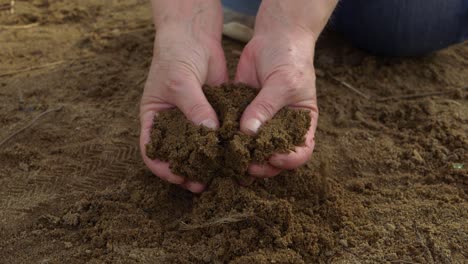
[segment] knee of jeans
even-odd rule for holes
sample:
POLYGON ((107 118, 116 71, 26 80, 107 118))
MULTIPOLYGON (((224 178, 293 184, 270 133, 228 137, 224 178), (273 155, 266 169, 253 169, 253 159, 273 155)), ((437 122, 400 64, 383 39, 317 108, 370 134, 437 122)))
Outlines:
POLYGON ((222 0, 222 3, 223 7, 227 8, 242 14, 253 16, 255 16, 258 11, 259 7, 261 3, 261 0, 222 0))
POLYGON ((466 0, 414 0, 410 1, 402 0, 378 0, 374 1, 358 0, 342 0, 332 19, 332 26, 341 32, 357 46, 375 54, 393 56, 415 56, 441 49, 464 40, 464 36, 467 25, 467 11, 462 7, 466 5, 466 0))

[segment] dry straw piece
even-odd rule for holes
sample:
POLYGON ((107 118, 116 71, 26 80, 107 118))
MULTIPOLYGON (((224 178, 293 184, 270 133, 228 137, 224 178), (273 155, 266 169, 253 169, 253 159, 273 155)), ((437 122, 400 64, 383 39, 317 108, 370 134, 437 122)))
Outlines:
POLYGON ((180 226, 179 230, 184 231, 192 230, 210 227, 216 226, 233 223, 244 221, 254 216, 254 214, 252 213, 236 213, 234 214, 228 215, 224 217, 211 220, 201 224, 187 224, 183 222, 180 222, 180 226))
POLYGON ((63 107, 59 107, 51 109, 50 109, 43 112, 38 115, 29 123, 24 127, 16 131, 1 141, 0 142, 0 147, 6 143, 11 139, 22 132, 29 128, 33 125, 42 117, 48 114, 48 113, 61 111, 63 107))

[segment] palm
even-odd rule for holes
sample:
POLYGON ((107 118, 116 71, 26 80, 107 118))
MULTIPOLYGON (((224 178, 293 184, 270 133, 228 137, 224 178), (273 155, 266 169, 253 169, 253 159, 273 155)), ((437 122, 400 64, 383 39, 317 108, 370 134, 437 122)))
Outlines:
POLYGON ((313 39, 307 37, 290 39, 282 37, 268 37, 259 35, 253 38, 245 48, 240 59, 236 75, 236 81, 245 83, 260 90, 259 95, 245 111, 241 121, 241 129, 245 130, 246 123, 251 119, 258 119, 263 123, 274 116, 277 111, 283 107, 290 107, 301 108, 310 110, 312 120, 309 132, 306 137, 305 146, 297 147, 294 153, 285 155, 275 154, 270 160, 270 164, 259 166, 251 166, 251 173, 260 176, 272 176, 277 174, 283 169, 293 169, 305 163, 311 155, 314 145, 314 136, 318 118, 318 110, 316 101, 315 74, 313 64, 313 39), (278 164, 278 166, 271 165, 278 164))
POLYGON ((146 156, 146 145, 149 141, 150 133, 154 118, 158 112, 171 108, 179 108, 189 120, 198 125, 214 126, 218 124, 216 114, 204 96, 202 89, 203 84, 217 85, 227 81, 227 70, 223 52, 220 41, 207 39, 199 40, 189 36, 181 39, 180 35, 173 37, 170 31, 166 36, 163 32, 159 32, 155 44, 154 57, 145 87, 140 106, 140 117, 141 123, 140 146, 142 156, 145 163, 152 172, 160 177, 172 183, 180 185, 194 192, 199 192, 203 190, 204 186, 198 183, 186 181, 182 175, 174 175, 169 168, 169 164, 158 160, 152 160, 146 156))

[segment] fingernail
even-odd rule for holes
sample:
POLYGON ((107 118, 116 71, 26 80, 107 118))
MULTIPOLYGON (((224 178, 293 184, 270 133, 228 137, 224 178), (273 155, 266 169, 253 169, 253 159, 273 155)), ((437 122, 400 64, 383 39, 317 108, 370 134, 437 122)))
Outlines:
POLYGON ((201 193, 205 189, 205 185, 197 182, 187 182, 186 185, 187 189, 192 192, 195 193, 201 193))
POLYGON ((256 134, 259 129, 261 125, 261 122, 257 119, 250 119, 246 121, 246 123, 245 128, 253 134, 256 134))
POLYGON ((207 119, 205 120, 201 122, 200 121, 200 125, 202 125, 208 128, 213 129, 217 129, 217 125, 215 121, 211 119, 207 119))

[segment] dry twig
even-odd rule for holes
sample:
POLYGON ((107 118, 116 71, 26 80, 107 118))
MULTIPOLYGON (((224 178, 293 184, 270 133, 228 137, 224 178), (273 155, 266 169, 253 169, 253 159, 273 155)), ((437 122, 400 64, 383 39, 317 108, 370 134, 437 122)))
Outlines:
POLYGON ((28 24, 22 25, 0 25, 0 29, 26 29, 34 27, 39 26, 39 23, 37 22, 35 23, 28 24))
MULTIPOLYGON (((379 98, 375 98, 364 93, 359 90, 350 84, 340 79, 329 74, 326 75, 330 77, 330 78, 339 83, 346 88, 347 88, 355 93, 368 100, 372 100, 376 102, 384 102, 392 100, 409 99, 423 98, 426 97, 442 95, 449 94, 454 92, 454 90, 447 91, 427 92, 413 94, 405 95, 399 95, 387 97, 379 98)), ((461 91, 468 90, 468 87, 463 87, 465 88, 460 88, 461 91)))
POLYGON ((362 92, 353 86, 348 83, 333 76, 329 74, 328 76, 334 80, 339 83, 346 88, 347 88, 355 93, 368 100, 372 99, 370 98, 372 97, 362 92))
POLYGON ((21 90, 22 89, 18 89, 18 93, 19 105, 19 109, 22 110, 23 110, 24 106, 24 102, 25 104, 23 94, 21 90))
POLYGON ((36 66, 26 68, 8 72, 0 74, 0 77, 3 77, 17 74, 25 72, 33 71, 34 70, 41 69, 45 68, 52 67, 65 63, 67 61, 62 60, 60 61, 54 62, 36 66))
POLYGON ((209 227, 218 226, 220 225, 234 223, 243 221, 255 215, 252 213, 236 213, 238 214, 233 214, 220 218, 216 219, 200 224, 187 224, 183 222, 181 222, 180 230, 183 231, 193 230, 198 229, 209 227))
POLYGON ((36 66, 29 67, 22 69, 20 69, 4 73, 0 73, 0 77, 2 77, 19 74, 20 73, 28 72, 41 69, 54 67, 68 62, 71 63, 79 61, 92 61, 98 59, 94 56, 85 56, 85 57, 73 59, 66 60, 62 60, 54 62, 44 64, 36 66))
MULTIPOLYGON (((454 90, 449 90, 451 91, 445 91, 429 92, 413 94, 405 95, 400 95, 387 97, 381 98, 376 99, 377 102, 383 102, 392 100, 407 99, 413 99, 426 97, 442 95, 449 94, 454 92, 454 90)), ((468 87, 464 87, 466 88, 462 88, 459 90, 468 90, 468 87)))
POLYGON ((62 110, 63 107, 58 107, 56 108, 50 109, 43 112, 38 115, 28 124, 24 127, 16 131, 1 141, 0 142, 0 147, 17 135, 29 128, 33 125, 42 117, 48 114, 48 113, 55 112, 62 110))

